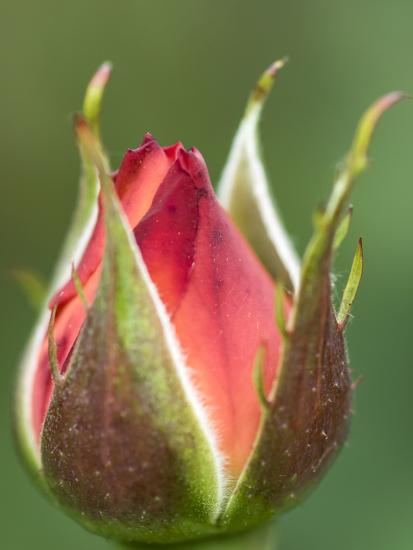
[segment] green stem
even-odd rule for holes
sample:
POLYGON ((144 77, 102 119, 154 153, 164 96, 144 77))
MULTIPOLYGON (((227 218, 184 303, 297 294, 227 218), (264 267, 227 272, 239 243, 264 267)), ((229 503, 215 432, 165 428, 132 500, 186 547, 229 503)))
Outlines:
POLYGON ((118 545, 118 549, 131 550, 200 550, 276 550, 276 545, 273 525, 269 525, 254 531, 241 534, 224 537, 210 539, 205 541, 199 541, 195 542, 161 545, 154 544, 149 545, 145 544, 130 544, 118 545))

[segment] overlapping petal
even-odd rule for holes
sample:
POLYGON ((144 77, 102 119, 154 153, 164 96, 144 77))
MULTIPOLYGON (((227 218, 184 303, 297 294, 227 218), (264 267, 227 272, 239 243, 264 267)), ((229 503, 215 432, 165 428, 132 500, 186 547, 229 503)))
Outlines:
POLYGON ((274 322, 274 283, 217 201, 210 181, 205 163, 198 151, 181 151, 177 161, 160 187, 149 212, 135 230, 136 238, 150 273, 170 313, 194 380, 209 409, 232 475, 238 476, 251 450, 257 431, 261 413, 259 401, 251 379, 254 359, 261 344, 266 347, 265 374, 266 387, 268 392, 275 376, 280 350, 280 336, 274 322))

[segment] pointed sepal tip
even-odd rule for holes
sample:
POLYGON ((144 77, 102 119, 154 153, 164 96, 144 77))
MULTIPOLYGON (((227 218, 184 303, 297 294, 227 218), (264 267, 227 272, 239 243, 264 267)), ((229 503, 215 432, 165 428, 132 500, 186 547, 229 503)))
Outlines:
POLYGON ((112 65, 110 62, 106 62, 101 65, 92 78, 86 90, 83 105, 83 113, 96 135, 99 135, 99 122, 101 111, 101 107, 103 95, 112 72, 112 65))
POLYGON ((252 108, 256 106, 262 106, 271 90, 275 82, 278 72, 284 67, 288 60, 286 56, 285 58, 277 60, 270 65, 262 74, 258 80, 255 87, 252 92, 247 107, 247 113, 252 108))
POLYGON ((392 107, 403 100, 410 98, 407 93, 400 91, 395 91, 387 94, 378 99, 365 113, 361 119, 358 126, 349 156, 350 158, 349 163, 353 164, 353 168, 355 175, 364 169, 368 161, 368 151, 372 138, 374 132, 383 114, 392 107))

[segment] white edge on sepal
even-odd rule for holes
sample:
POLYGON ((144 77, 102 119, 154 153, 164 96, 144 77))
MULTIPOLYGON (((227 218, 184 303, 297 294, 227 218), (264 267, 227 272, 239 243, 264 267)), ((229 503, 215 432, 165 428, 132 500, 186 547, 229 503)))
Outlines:
POLYGON ((248 165, 250 186, 269 239, 290 277, 294 290, 297 291, 300 279, 300 260, 290 241, 285 229, 279 217, 274 200, 270 193, 270 186, 265 171, 259 150, 258 133, 258 125, 265 98, 271 87, 277 70, 283 66, 284 61, 278 61, 266 71, 257 85, 257 90, 262 80, 266 78, 264 90, 261 97, 254 97, 254 91, 249 101, 244 117, 234 138, 228 159, 223 171, 218 187, 218 196, 221 203, 226 210, 230 212, 232 200, 236 200, 237 182, 236 174, 242 161, 246 160, 248 165))
MULTIPOLYGON (((96 172, 94 177, 88 178, 88 163, 80 150, 83 161, 83 170, 78 205, 51 282, 50 289, 43 305, 36 325, 22 358, 17 381, 16 412, 16 424, 18 440, 26 459, 37 474, 41 469, 41 459, 39 446, 32 428, 32 397, 33 381, 38 363, 40 349, 47 332, 50 316, 50 311, 48 305, 50 299, 58 289, 70 279, 72 266, 80 261, 90 239, 98 217, 98 203, 99 183, 96 172), (87 192, 81 185, 90 186, 87 202, 82 202, 82 193, 87 192)), ((103 95, 111 75, 112 65, 108 62, 104 62, 97 70, 88 84, 85 95, 83 108, 85 116, 93 128, 96 136, 99 141, 99 120, 103 95)))
MULTIPOLYGON (((345 162, 335 182, 325 209, 322 215, 322 224, 315 227, 313 235, 309 242, 303 259, 302 276, 303 283, 314 273, 314 266, 326 252, 326 243, 330 253, 334 250, 334 238, 340 228, 340 222, 346 214, 346 209, 355 181, 368 165, 368 150, 376 127, 385 111, 409 96, 402 92, 392 92, 378 99, 364 114, 357 127, 352 146, 345 162)), ((223 515, 229 510, 233 501, 237 497, 237 492, 247 478, 250 465, 260 441, 265 425, 265 419, 261 426, 248 459, 227 502, 223 515)), ((351 303, 354 298, 362 272, 362 246, 360 242, 352 268, 356 270, 356 274, 350 272, 350 280, 353 274, 354 281, 350 281, 350 288, 344 290, 348 292, 347 301, 351 303)), ((294 330, 303 302, 298 295, 289 323, 290 327, 294 330)), ((276 393, 280 379, 278 376, 273 386, 270 398, 272 403, 276 403, 276 393)), ((341 321, 345 320, 348 313, 348 304, 344 304, 341 321)), ((343 330, 345 326, 341 325, 338 330, 343 330)), ((283 367, 283 357, 279 368, 283 367)))
POLYGON ((71 275, 72 263, 78 264, 90 239, 97 220, 98 213, 97 198, 99 188, 96 180, 96 200, 92 211, 74 251, 69 257, 62 258, 57 266, 49 292, 32 335, 24 352, 21 362, 17 386, 16 412, 17 416, 17 427, 20 443, 24 448, 26 458, 30 461, 35 470, 40 471, 41 464, 40 448, 36 440, 32 425, 32 399, 33 381, 38 364, 40 349, 46 336, 50 315, 50 310, 48 304, 50 299, 58 289, 70 279, 71 275))

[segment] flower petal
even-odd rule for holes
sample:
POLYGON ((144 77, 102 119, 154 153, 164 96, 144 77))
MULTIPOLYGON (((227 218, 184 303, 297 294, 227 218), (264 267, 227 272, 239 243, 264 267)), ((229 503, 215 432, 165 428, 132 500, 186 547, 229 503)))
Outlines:
MULTIPOLYGON (((142 145, 137 150, 129 150, 125 156, 121 166, 115 177, 117 191, 130 224, 133 228, 148 210, 158 187, 169 169, 172 161, 162 148, 153 140, 151 135, 147 134, 142 145)), ((102 259, 104 244, 104 233, 103 212, 100 204, 98 220, 89 243, 77 268, 77 272, 81 283, 85 284, 100 264, 102 259)), ((51 307, 62 304, 76 296, 76 291, 72 279, 54 296, 51 302, 51 307)))
POLYGON ((280 338, 273 313, 274 297, 274 284, 216 200, 203 159, 197 151, 186 152, 181 151, 178 160, 159 189, 151 209, 136 229, 135 234, 149 272, 169 310, 194 379, 218 432, 221 450, 226 457, 231 475, 237 477, 245 464, 256 436, 261 415, 261 408, 252 380, 252 373, 255 356, 260 345, 264 344, 266 348, 265 374, 266 390, 270 388, 274 379, 279 358, 280 338))

